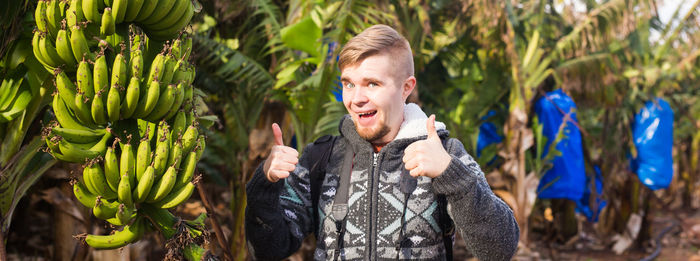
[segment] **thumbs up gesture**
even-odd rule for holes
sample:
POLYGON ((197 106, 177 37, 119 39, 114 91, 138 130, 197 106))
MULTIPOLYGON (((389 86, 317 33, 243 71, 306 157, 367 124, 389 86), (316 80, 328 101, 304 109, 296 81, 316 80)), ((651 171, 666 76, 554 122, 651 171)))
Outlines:
POLYGON ((451 160, 451 156, 445 150, 435 128, 435 115, 431 115, 427 120, 426 125, 428 134, 427 139, 417 141, 411 144, 405 149, 404 154, 403 161, 406 169, 410 171, 410 175, 414 177, 423 176, 434 178, 440 176, 447 168, 451 160))
POLYGON ((275 139, 275 144, 272 148, 269 156, 265 162, 263 169, 267 179, 271 182, 276 182, 289 176, 290 172, 294 171, 297 163, 299 154, 296 149, 283 145, 282 133, 278 124, 274 123, 272 125, 273 134, 275 139))

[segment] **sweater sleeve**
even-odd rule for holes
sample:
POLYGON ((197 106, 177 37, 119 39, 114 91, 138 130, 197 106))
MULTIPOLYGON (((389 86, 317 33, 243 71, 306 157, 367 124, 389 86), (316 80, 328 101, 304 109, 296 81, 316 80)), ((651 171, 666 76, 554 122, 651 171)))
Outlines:
POLYGON ((268 181, 263 172, 264 162, 257 168, 252 178, 246 185, 247 201, 245 216, 245 231, 250 253, 258 260, 281 260, 297 251, 306 235, 311 232, 312 218, 309 185, 309 172, 304 163, 309 161, 302 156, 301 160, 289 177, 274 183, 268 181))
POLYGON ((451 208, 451 216, 465 241, 466 245, 472 254, 480 260, 510 260, 517 249, 519 234, 518 225, 510 208, 492 192, 480 167, 466 151, 460 141, 456 139, 449 139, 446 147, 448 152, 452 156, 452 160, 443 174, 433 179, 433 188, 436 193, 445 195, 451 208))

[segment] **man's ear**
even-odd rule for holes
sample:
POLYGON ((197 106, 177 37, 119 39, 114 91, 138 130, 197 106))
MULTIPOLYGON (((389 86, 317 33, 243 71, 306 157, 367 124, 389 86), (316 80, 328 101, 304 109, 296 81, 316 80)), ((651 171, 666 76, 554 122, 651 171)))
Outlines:
POLYGON ((412 92, 416 85, 416 78, 413 76, 409 76, 404 82, 402 85, 402 97, 404 101, 405 101, 412 92))

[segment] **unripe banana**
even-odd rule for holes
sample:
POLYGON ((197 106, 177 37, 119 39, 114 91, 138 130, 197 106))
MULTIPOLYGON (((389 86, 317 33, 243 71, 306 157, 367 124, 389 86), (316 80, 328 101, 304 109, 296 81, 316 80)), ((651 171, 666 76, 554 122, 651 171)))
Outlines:
POLYGON ((132 191, 131 186, 130 178, 129 178, 128 174, 127 174, 120 176, 120 180, 117 192, 119 201, 129 207, 133 207, 132 191))
POLYGON ((168 28, 172 26, 180 20, 187 10, 187 5, 191 5, 191 1, 187 0, 173 0, 175 3, 171 10, 169 11, 167 15, 160 20, 146 26, 149 31, 155 31, 162 30, 168 28))
POLYGON ((102 198, 98 196, 96 200, 95 206, 93 208, 93 213, 95 217, 105 220, 107 219, 114 218, 118 209, 119 203, 116 201, 111 202, 102 198))
POLYGON ((167 86, 163 92, 159 95, 159 99, 154 108, 149 115, 145 117, 145 119, 152 122, 156 122, 162 120, 164 116, 168 113, 172 106, 175 100, 176 96, 176 86, 171 84, 167 86))
POLYGON ((85 238, 85 242, 92 247, 96 249, 114 249, 122 247, 127 245, 133 242, 138 240, 143 234, 146 228, 145 222, 143 218, 137 218, 132 225, 125 225, 122 231, 115 232, 114 234, 108 235, 87 235, 85 238))
POLYGON ((82 129, 71 129, 69 128, 56 126, 51 128, 51 133, 60 136, 68 141, 72 143, 91 143, 99 141, 107 132, 103 129, 90 129, 86 130, 82 129))
POLYGON ((131 117, 135 111, 138 105, 140 96, 140 81, 137 77, 132 77, 129 82, 124 99, 121 106, 121 115, 123 119, 127 119, 131 117))
POLYGON ((100 91, 93 97, 91 107, 91 114, 92 118, 96 124, 100 125, 104 125, 107 124, 107 114, 104 102, 103 95, 106 95, 101 91, 100 91))
MULTIPOLYGON (((84 30, 77 26, 71 27, 70 37, 70 41, 71 47, 74 57, 76 61, 81 61, 85 57, 90 60, 93 60, 93 56, 89 49, 88 42, 84 34, 84 30)), ((95 1, 93 0, 83 0, 86 1, 95 1)))
POLYGON ((82 9, 82 0, 71 0, 71 3, 69 8, 66 12, 66 25, 70 28, 77 25, 79 22, 83 22, 85 18, 82 9))
POLYGON ((116 30, 116 26, 113 14, 112 13, 112 9, 108 7, 104 9, 104 12, 101 18, 100 33, 101 34, 105 36, 108 36, 114 34, 116 30))
POLYGON ((122 149, 119 168, 120 172, 120 176, 127 175, 131 184, 136 184, 135 171, 135 157, 132 145, 128 142, 122 144, 122 149))
POLYGON ((158 101, 160 94, 160 85, 158 81, 152 81, 148 82, 148 86, 147 90, 145 97, 140 97, 138 105, 132 117, 139 118, 143 118, 150 114, 155 107, 158 101))
POLYGON ((198 143, 196 149, 195 147, 196 158, 198 162, 201 158, 205 149, 206 145, 206 139, 204 135, 200 135, 198 139, 198 143))
POLYGON ((186 127, 187 127, 186 122, 186 115, 184 111, 180 110, 177 113, 173 122, 171 134, 173 140, 179 140, 181 139, 186 127))
POLYGON ((123 224, 127 224, 133 219, 137 216, 136 210, 134 208, 130 208, 123 204, 119 204, 118 210, 116 214, 116 218, 119 222, 123 224))
POLYGON ((153 158, 153 163, 156 173, 163 173, 163 172, 167 166, 169 155, 170 150, 169 143, 167 140, 167 137, 159 135, 156 145, 155 151, 155 155, 153 158))
POLYGON ((182 136, 183 152, 189 152, 193 149, 195 144, 196 144, 196 140, 198 136, 199 135, 198 130, 194 125, 190 125, 182 136))
POLYGON ((184 41, 182 49, 183 55, 183 57, 182 57, 185 61, 189 60, 189 57, 191 53, 193 45, 193 40, 191 36, 183 36, 184 41))
POLYGON ((70 68, 75 67, 77 62, 74 57, 71 49, 69 36, 67 30, 62 29, 58 31, 56 38, 56 49, 57 53, 61 58, 66 65, 70 68))
POLYGON ((197 153, 194 151, 188 153, 183 163, 181 171, 178 176, 174 188, 180 188, 186 184, 192 181, 196 167, 197 161, 197 153))
POLYGON ((175 189, 169 194, 161 200, 152 204, 157 207, 165 209, 173 208, 190 198, 194 190, 195 186, 192 182, 188 182, 185 186, 175 189))
POLYGON ((53 107, 54 114, 57 120, 61 126, 66 128, 80 130, 89 131, 93 131, 93 129, 85 126, 77 121, 71 114, 68 107, 60 96, 58 95, 53 97, 52 109, 53 107))
POLYGON ((163 199, 164 197, 168 195, 173 188, 177 179, 177 171, 174 166, 170 166, 165 172, 159 180, 155 184, 151 190, 146 201, 150 203, 159 201, 163 199))
POLYGON ((55 38, 60 27, 61 15, 60 16, 59 1, 57 0, 51 0, 47 2, 46 13, 47 28, 52 37, 55 38))
MULTIPOLYGON (((77 89, 82 92, 83 92, 85 97, 91 100, 94 96, 93 75, 89 63, 85 60, 81 60, 78 67, 76 74, 77 82, 77 89)), ((59 34, 60 36, 60 31, 59 34)))
POLYGON ((180 83, 176 86, 175 95, 175 99, 172 105, 167 113, 164 117, 165 120, 168 120, 177 114, 181 107, 184 101, 185 90, 184 83, 180 83))
POLYGON ((133 60, 133 54, 137 51, 141 52, 142 50, 143 43, 142 42, 141 34, 135 34, 132 38, 130 44, 130 53, 132 56, 131 60, 132 58, 133 60))
POLYGON ((34 15, 38 31, 46 33, 48 33, 48 24, 46 12, 47 12, 47 2, 45 1, 38 1, 35 11, 34 15))
POLYGON ((174 139, 175 141, 169 154, 169 156, 167 165, 169 166, 173 166, 177 169, 179 169, 183 154, 183 146, 179 139, 174 139))
POLYGON ((119 161, 116 154, 115 147, 114 145, 107 148, 104 159, 104 171, 106 180, 110 188, 114 191, 118 192, 119 182, 120 184, 119 161))
POLYGON ((155 181, 155 170, 152 166, 148 166, 144 172, 143 176, 138 182, 137 188, 134 192, 132 196, 134 202, 139 203, 145 201, 155 181))
POLYGON ((93 183, 92 172, 86 168, 84 168, 82 174, 83 181, 85 185, 85 186, 88 190, 89 193, 95 195, 99 195, 97 186, 93 183))
POLYGON ((178 61, 171 55, 167 55, 165 59, 163 72, 162 77, 162 79, 159 79, 162 85, 166 86, 172 83, 173 76, 175 71, 175 66, 177 65, 178 61))
POLYGON ((152 82, 152 81, 156 80, 160 81, 162 77, 164 71, 165 61, 165 56, 161 53, 159 53, 153 60, 150 67, 149 72, 149 73, 146 79, 148 83, 152 82))
POLYGON ((128 2, 128 6, 126 9, 126 13, 124 19, 125 22, 129 22, 135 20, 144 3, 144 0, 131 0, 129 1, 128 2))
POLYGON ((128 0, 113 0, 112 6, 114 10, 114 21, 117 23, 122 23, 124 20, 125 16, 127 12, 128 4, 128 0))
POLYGON ((94 90, 95 93, 102 91, 107 94, 109 86, 109 73, 107 65, 106 58, 104 55, 99 55, 95 61, 93 74, 94 74, 93 78, 94 90))
POLYGON ((81 182, 77 180, 75 180, 73 184, 73 190, 74 194, 80 203, 89 208, 93 208, 95 204, 97 196, 89 192, 89 190, 86 186, 86 185, 81 182))
POLYGON ((153 13, 157 6, 159 1, 157 0, 148 0, 150 1, 145 1, 138 12, 138 13, 134 19, 135 20, 133 21, 140 22, 151 16, 152 12, 153 13))
POLYGON ((167 15, 170 11, 174 5, 176 1, 170 0, 172 1, 158 1, 158 4, 155 9, 151 15, 141 22, 146 25, 155 23, 167 15))
POLYGON ((107 107, 106 105, 107 110, 108 120, 111 122, 116 122, 119 118, 121 100, 119 88, 120 88, 118 84, 113 84, 110 89, 108 94, 107 101, 107 107))
POLYGON ((92 118, 91 113, 91 106, 90 99, 84 96, 84 92, 77 92, 74 98, 74 102, 76 110, 74 111, 79 121, 86 125, 94 127, 95 123, 92 118))
POLYGON ((181 38, 178 38, 174 40, 171 47, 171 52, 172 56, 176 58, 177 60, 181 60, 182 56, 185 53, 183 52, 182 51, 182 42, 181 38))
POLYGON ((129 76, 132 77, 142 78, 143 76, 143 55, 141 50, 136 50, 131 52, 131 58, 129 64, 129 76))
POLYGON ((167 28, 160 30, 154 31, 150 31, 149 36, 155 39, 171 39, 176 37, 178 32, 182 30, 190 21, 194 14, 194 7, 192 4, 188 4, 184 15, 181 16, 178 21, 171 26, 167 28))
POLYGON ((126 60, 122 54, 117 54, 114 60, 114 63, 112 68, 111 83, 113 87, 116 84, 119 88, 120 94, 124 94, 126 89, 128 69, 127 67, 126 60))
MULTIPOLYGON (((63 59, 58 54, 55 48, 48 37, 48 35, 44 36, 41 36, 39 39, 40 50, 44 61, 48 64, 53 67, 58 67, 63 65, 63 59)), ((68 69, 73 69, 71 68, 65 68, 68 69)))
POLYGON ((146 169, 151 165, 152 159, 152 155, 151 150, 150 141, 147 137, 143 137, 145 138, 141 140, 137 149, 137 153, 136 170, 136 179, 140 182, 142 176, 146 169))
POLYGON ((88 166, 84 168, 84 172, 86 171, 90 172, 89 176, 92 180, 91 182, 97 191, 95 194, 99 195, 108 200, 117 198, 116 190, 114 191, 110 188, 105 176, 105 174, 101 166, 97 163, 92 163, 94 164, 88 166))
POLYGON ((85 18, 89 21, 97 23, 101 22, 100 21, 96 19, 99 18, 98 5, 99 7, 98 1, 102 1, 100 0, 82 0, 81 7, 82 5, 82 10, 85 18))

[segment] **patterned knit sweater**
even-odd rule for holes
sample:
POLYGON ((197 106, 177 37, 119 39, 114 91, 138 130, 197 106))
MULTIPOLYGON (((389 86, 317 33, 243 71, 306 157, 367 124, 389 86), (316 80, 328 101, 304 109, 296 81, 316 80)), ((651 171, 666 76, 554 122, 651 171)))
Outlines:
MULTIPOLYGON (((445 260, 445 250, 438 218, 436 194, 446 194, 449 212, 471 253, 480 260, 510 260, 517 247, 519 229, 510 208, 492 192, 479 166, 465 150, 461 142, 448 136, 444 123, 435 122, 438 134, 442 139, 447 139, 446 149, 453 159, 443 174, 433 179, 426 177, 417 177, 417 185, 408 198, 404 224, 402 222, 405 195, 398 189, 403 167, 402 157, 404 149, 413 142, 427 138, 426 114, 415 104, 407 104, 404 113, 404 121, 396 138, 375 154, 371 144, 359 136, 349 115, 343 118, 340 127, 341 137, 333 148, 325 179, 322 184, 319 205, 319 238, 314 255, 315 260, 333 260, 335 251, 339 251, 339 260, 396 260, 401 228, 404 225, 404 237, 412 242, 399 248, 398 255, 401 260, 445 260), (346 149, 352 149, 355 155, 350 182, 346 231, 343 237, 343 248, 338 250, 338 234, 331 210, 339 181, 343 158, 346 149)), ((313 232, 313 215, 310 191, 309 169, 319 159, 312 159, 303 154, 295 170, 287 179, 274 183, 267 181, 260 165, 247 186, 247 206, 245 216, 245 228, 250 251, 258 260, 277 260, 285 258, 298 250, 304 238, 313 232)), ((309 144, 304 151, 315 145, 309 144)))

